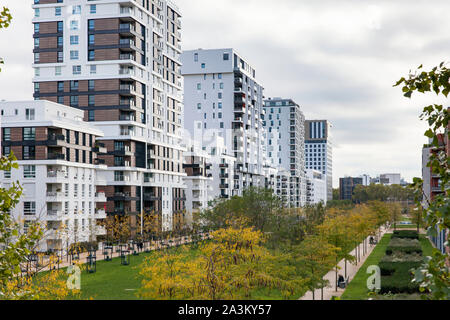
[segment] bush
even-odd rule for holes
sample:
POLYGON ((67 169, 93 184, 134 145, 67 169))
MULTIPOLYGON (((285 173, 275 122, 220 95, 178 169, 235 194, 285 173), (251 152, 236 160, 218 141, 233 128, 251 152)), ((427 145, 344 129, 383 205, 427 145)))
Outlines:
POLYGON ((420 242, 416 239, 406 238, 393 238, 390 242, 386 249, 386 255, 391 255, 396 252, 399 252, 407 254, 417 254, 422 255, 422 250, 420 242))
POLYGON ((391 238, 392 239, 398 238, 403 239, 419 239, 419 235, 417 231, 411 230, 395 230, 391 238))
POLYGON ((380 260, 383 262, 420 262, 424 259, 423 258, 421 254, 415 253, 409 254, 402 251, 395 251, 390 255, 386 255, 380 260))
POLYGON ((421 261, 396 262, 392 262, 382 261, 379 265, 381 272, 381 288, 380 293, 382 294, 391 292, 392 293, 414 293, 419 292, 419 287, 416 283, 412 283, 411 281, 413 277, 410 269, 415 269, 421 265, 421 261))

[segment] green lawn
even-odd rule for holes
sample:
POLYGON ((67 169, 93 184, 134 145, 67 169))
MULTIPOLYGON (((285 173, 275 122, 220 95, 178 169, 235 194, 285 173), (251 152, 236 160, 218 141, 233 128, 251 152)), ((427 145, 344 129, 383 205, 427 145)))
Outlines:
POLYGON ((385 254, 386 247, 387 247, 390 241, 392 234, 385 234, 372 252, 363 265, 359 270, 341 297, 342 300, 362 300, 367 298, 368 289, 367 288, 367 279, 370 275, 366 273, 368 267, 372 265, 377 265, 381 259, 385 254))
MULTIPOLYGON (((370 275, 366 273, 368 266, 373 265, 377 265, 385 254, 385 251, 390 241, 391 234, 385 234, 377 246, 372 252, 364 264, 359 270, 341 297, 342 300, 364 300, 368 298, 367 279, 370 275)), ((419 240, 421 244, 423 252, 423 256, 431 255, 433 248, 431 243, 427 237, 423 235, 419 235, 419 240)), ((416 294, 411 295, 403 294, 395 295, 387 297, 380 296, 374 299, 391 299, 400 300, 404 299, 409 300, 417 300, 420 295, 416 294)))
MULTIPOLYGON (((135 295, 141 286, 141 278, 139 274, 139 265, 143 262, 145 258, 150 257, 153 253, 142 253, 138 256, 131 256, 129 266, 122 266, 120 263, 120 258, 114 258, 111 262, 97 261, 97 273, 90 274, 83 272, 81 276, 81 299, 88 299, 92 298, 98 300, 135 300, 139 298, 135 295)), ((281 300, 283 297, 280 291, 275 289, 259 289, 253 291, 250 299, 259 300, 281 300)), ((291 299, 297 299, 305 293, 298 292, 291 299)), ((193 256, 199 251, 191 250, 193 256)))

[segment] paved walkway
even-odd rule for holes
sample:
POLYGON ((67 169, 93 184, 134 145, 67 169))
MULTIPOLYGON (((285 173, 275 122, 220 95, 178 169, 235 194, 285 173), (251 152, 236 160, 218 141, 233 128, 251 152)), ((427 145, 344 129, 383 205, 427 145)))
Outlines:
MULTIPOLYGON (((372 252, 376 245, 370 245, 369 240, 370 236, 366 238, 367 244, 367 252, 364 254, 362 246, 363 246, 363 242, 361 243, 359 252, 358 257, 359 259, 359 254, 361 255, 360 259, 356 264, 347 262, 347 275, 349 278, 349 284, 358 271, 365 262, 367 258, 372 252)), ((334 268, 326 274, 323 278, 329 281, 329 286, 323 289, 323 300, 331 300, 332 296, 340 297, 343 293, 345 289, 337 288, 336 292, 336 272, 334 268)), ((345 276, 345 260, 341 260, 338 264, 340 268, 338 271, 338 275, 342 275, 345 276)), ((309 291, 303 296, 298 300, 313 300, 313 295, 311 291, 309 291)), ((315 300, 321 300, 321 288, 314 291, 315 300)), ((385 233, 388 232, 389 228, 381 227, 381 234, 378 238, 378 242, 382 238, 385 233)), ((355 257, 356 248, 349 253, 355 257)))

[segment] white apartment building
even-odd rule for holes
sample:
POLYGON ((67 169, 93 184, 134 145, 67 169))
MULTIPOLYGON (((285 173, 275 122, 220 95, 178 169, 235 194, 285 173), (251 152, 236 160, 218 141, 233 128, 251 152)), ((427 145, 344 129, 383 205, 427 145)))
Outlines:
POLYGON ((332 126, 330 122, 326 120, 305 120, 305 143, 306 169, 310 169, 319 171, 326 176, 327 186, 327 200, 332 200, 332 185, 333 181, 332 168, 332 139, 330 130, 332 126))
POLYGON ((360 178, 362 178, 363 184, 362 182, 363 186, 369 186, 371 184, 371 180, 372 180, 370 176, 371 175, 366 174, 362 174, 361 176, 360 174, 360 178))
POLYGON ((193 139, 200 141, 206 147, 205 137, 215 134, 224 139, 227 148, 236 161, 236 168, 231 168, 224 163, 221 168, 221 173, 220 194, 224 197, 234 194, 241 195, 244 189, 251 186, 265 187, 264 167, 266 158, 262 121, 263 111, 263 87, 257 82, 255 69, 233 49, 219 49, 205 50, 200 49, 182 52, 182 72, 185 90, 184 102, 186 109, 184 121, 185 128, 189 131, 193 139), (234 169, 233 175, 229 170, 234 169), (225 183, 227 178, 229 182, 225 183))
POLYGON ((36 100, 49 100, 84 110, 84 119, 90 122, 103 132, 102 140, 108 152, 100 158, 108 165, 106 194, 108 201, 106 210, 109 215, 125 214, 131 217, 137 230, 139 226, 136 216, 143 212, 156 211, 161 215, 163 230, 173 229, 174 214, 181 215, 185 208, 183 158, 183 150, 181 140, 183 115, 181 65, 181 14, 174 2, 163 0, 140 0, 130 1, 116 0, 100 1, 78 0, 63 1, 55 0, 35 0, 33 7, 35 14, 33 21, 34 29, 34 96, 36 100))
POLYGON ((321 202, 326 206, 327 200, 327 185, 326 176, 322 172, 315 170, 308 169, 306 172, 307 184, 307 205, 313 205, 317 204, 321 202))
POLYGON ((211 168, 210 157, 206 151, 204 151, 193 143, 191 143, 186 146, 187 152, 184 153, 184 162, 183 166, 187 175, 184 179, 186 186, 186 209, 187 221, 192 222, 192 214, 197 213, 200 211, 208 208, 209 201, 212 200, 211 195, 213 178, 209 170, 211 168))
POLYGON ((98 139, 104 134, 92 125, 83 121, 83 111, 48 101, 22 101, 18 102, 0 102, 1 118, 1 154, 6 155, 12 152, 18 160, 19 168, 1 173, 0 180, 4 188, 12 187, 12 183, 18 181, 23 188, 23 193, 19 203, 12 212, 12 216, 21 223, 25 232, 30 222, 37 221, 45 228, 44 236, 37 249, 43 251, 54 249, 65 249, 73 243, 80 242, 97 241, 97 236, 105 234, 105 230, 97 225, 98 221, 106 218, 106 201, 105 190, 107 183, 104 177, 106 166, 99 163, 98 154, 106 151, 98 139))
POLYGON ((305 165, 305 130, 304 128, 305 118, 300 106, 291 99, 274 98, 270 98, 264 102, 265 113, 263 123, 268 135, 266 141, 269 166, 279 168, 279 177, 288 181, 277 181, 277 193, 282 194, 286 193, 289 204, 294 207, 300 207, 306 205, 306 188, 305 165), (288 171, 290 177, 287 177, 284 171, 288 171))

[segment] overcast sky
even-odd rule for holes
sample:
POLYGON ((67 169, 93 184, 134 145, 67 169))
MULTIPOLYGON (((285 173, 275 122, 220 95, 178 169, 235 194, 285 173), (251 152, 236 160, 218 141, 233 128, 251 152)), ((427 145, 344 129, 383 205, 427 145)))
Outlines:
MULTIPOLYGON (((291 98, 301 105, 307 119, 329 119, 333 125, 332 133, 334 142, 334 187, 338 186, 339 177, 350 175, 390 173, 399 172, 408 180, 421 174, 421 147, 426 141, 422 134, 426 126, 417 119, 424 104, 445 103, 433 96, 416 96, 411 100, 402 97, 401 90, 391 86, 400 78, 422 63, 426 69, 448 60, 450 45, 450 21, 446 14, 450 9, 450 0, 378 0, 374 1, 350 0, 177 0, 183 15, 183 49, 234 48, 256 69, 258 81, 265 87, 265 96, 291 98)), ((0 0, 0 6, 7 5, 15 18, 10 28, 0 31, 0 54, 6 61, 0 74, 0 99, 13 100, 32 99, 32 17, 31 0, 0 0)))

